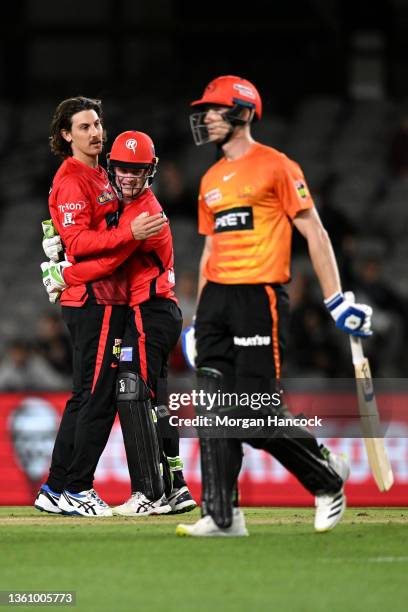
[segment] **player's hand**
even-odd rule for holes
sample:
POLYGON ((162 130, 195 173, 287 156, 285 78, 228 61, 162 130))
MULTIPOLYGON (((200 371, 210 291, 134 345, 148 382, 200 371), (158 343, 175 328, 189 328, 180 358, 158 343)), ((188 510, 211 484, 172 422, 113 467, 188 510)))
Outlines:
POLYGON ((49 219, 42 221, 43 238, 50 238, 55 236, 59 234, 58 233, 56 229, 52 220, 53 219, 49 219))
POLYGON ((197 354, 196 347, 195 335, 194 318, 193 323, 182 331, 181 337, 182 341, 182 350, 186 361, 189 367, 193 369, 195 368, 195 363, 197 354))
POLYGON ((43 240, 42 244, 45 256, 54 262, 57 262, 64 258, 59 254, 63 252, 63 247, 61 239, 53 223, 52 219, 48 219, 43 221, 42 220, 43 240))
POLYGON ((72 264, 66 261, 59 263, 55 263, 50 261, 41 263, 42 277, 44 286, 48 294, 50 303, 55 303, 59 298, 62 291, 68 286, 64 281, 63 272, 65 268, 71 266, 72 264))
POLYGON ((356 336, 366 337, 372 335, 371 324, 372 308, 364 304, 357 304, 344 297, 343 293, 339 292, 324 300, 325 304, 333 318, 337 327, 349 334, 356 336))
POLYGON ((59 235, 49 238, 44 238, 42 244, 43 250, 47 258, 56 263, 59 261, 60 255, 59 255, 63 250, 61 239, 59 235))
POLYGON ((167 218, 164 214, 160 213, 150 216, 148 212, 143 212, 131 221, 131 230, 135 240, 143 240, 159 233, 167 222, 167 218))

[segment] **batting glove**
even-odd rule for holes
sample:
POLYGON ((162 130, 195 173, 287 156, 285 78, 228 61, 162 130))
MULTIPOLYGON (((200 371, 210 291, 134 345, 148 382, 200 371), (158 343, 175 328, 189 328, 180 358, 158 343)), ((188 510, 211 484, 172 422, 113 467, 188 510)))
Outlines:
POLYGON ((59 254, 63 252, 63 247, 61 239, 53 223, 52 219, 42 221, 43 236, 43 240, 42 244, 44 252, 47 258, 56 263, 64 258, 59 254))
POLYGON ((325 304, 333 318, 338 328, 354 336, 368 337, 372 335, 371 324, 372 308, 364 304, 356 304, 345 298, 342 292, 339 292, 324 300, 325 304))
POLYGON ((195 368, 195 362, 197 354, 196 350, 195 331, 195 317, 193 317, 192 325, 188 326, 183 330, 181 335, 182 341, 182 350, 186 361, 189 367, 193 369, 195 368))
POLYGON ((62 291, 68 286, 65 282, 63 276, 63 269, 72 265, 72 264, 66 261, 59 263, 50 262, 43 262, 41 266, 43 283, 49 296, 49 301, 54 304, 59 298, 62 291))

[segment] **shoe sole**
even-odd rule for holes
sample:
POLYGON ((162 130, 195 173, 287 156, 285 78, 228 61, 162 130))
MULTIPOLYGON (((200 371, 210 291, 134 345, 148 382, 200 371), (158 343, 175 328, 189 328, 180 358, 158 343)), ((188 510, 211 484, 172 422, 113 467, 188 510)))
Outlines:
POLYGON ((208 534, 200 534, 198 535, 190 533, 187 526, 178 525, 175 532, 177 536, 182 537, 245 537, 249 536, 249 532, 245 530, 245 532, 237 534, 233 533, 232 534, 221 532, 216 532, 208 534))
POLYGON ((334 529, 338 524, 343 516, 346 509, 346 498, 344 498, 344 505, 340 513, 337 517, 337 521, 330 526, 322 529, 315 528, 316 533, 325 533, 330 531, 334 529))
POLYGON ((85 518, 107 518, 112 517, 112 514, 104 515, 94 515, 82 514, 74 510, 74 511, 61 510, 61 513, 65 516, 77 516, 85 518))
POLYGON ((176 514, 181 514, 193 511, 196 507, 197 509, 197 504, 194 502, 188 501, 181 504, 180 503, 180 508, 173 508, 169 514, 175 515, 176 514))
POLYGON ((177 536, 182 537, 192 537, 192 536, 186 528, 180 525, 176 527, 176 531, 175 532, 177 536))
POLYGON ((156 509, 152 511, 141 513, 134 513, 124 512, 113 509, 113 514, 117 516, 136 517, 142 517, 155 516, 165 514, 171 514, 171 506, 167 505, 156 509))
POLYGON ((61 509, 55 510, 48 510, 39 506, 39 505, 34 504, 34 507, 41 512, 44 512, 50 514, 62 514, 62 513, 61 509))

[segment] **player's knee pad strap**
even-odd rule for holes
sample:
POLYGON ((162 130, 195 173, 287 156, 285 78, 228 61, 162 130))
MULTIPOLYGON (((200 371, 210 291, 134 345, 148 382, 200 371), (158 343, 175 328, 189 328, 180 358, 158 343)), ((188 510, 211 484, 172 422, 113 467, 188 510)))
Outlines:
POLYGON ((118 411, 121 424, 125 447, 132 484, 132 491, 141 491, 150 499, 157 499, 162 496, 164 489, 160 459, 160 450, 155 421, 156 416, 151 404, 149 389, 139 374, 132 372, 124 372, 118 377, 117 388, 118 411))

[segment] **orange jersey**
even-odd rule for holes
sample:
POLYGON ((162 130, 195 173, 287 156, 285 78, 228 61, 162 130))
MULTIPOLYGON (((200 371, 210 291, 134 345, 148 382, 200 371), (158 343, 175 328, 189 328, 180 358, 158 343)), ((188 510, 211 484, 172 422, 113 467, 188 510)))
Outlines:
POLYGON ((282 153, 270 147, 255 142, 244 156, 232 161, 222 158, 207 171, 201 181, 199 199, 199 233, 212 236, 212 250, 203 273, 208 280, 224 284, 286 283, 290 278, 290 266, 292 231, 292 221, 299 212, 314 207, 301 168, 282 153))

